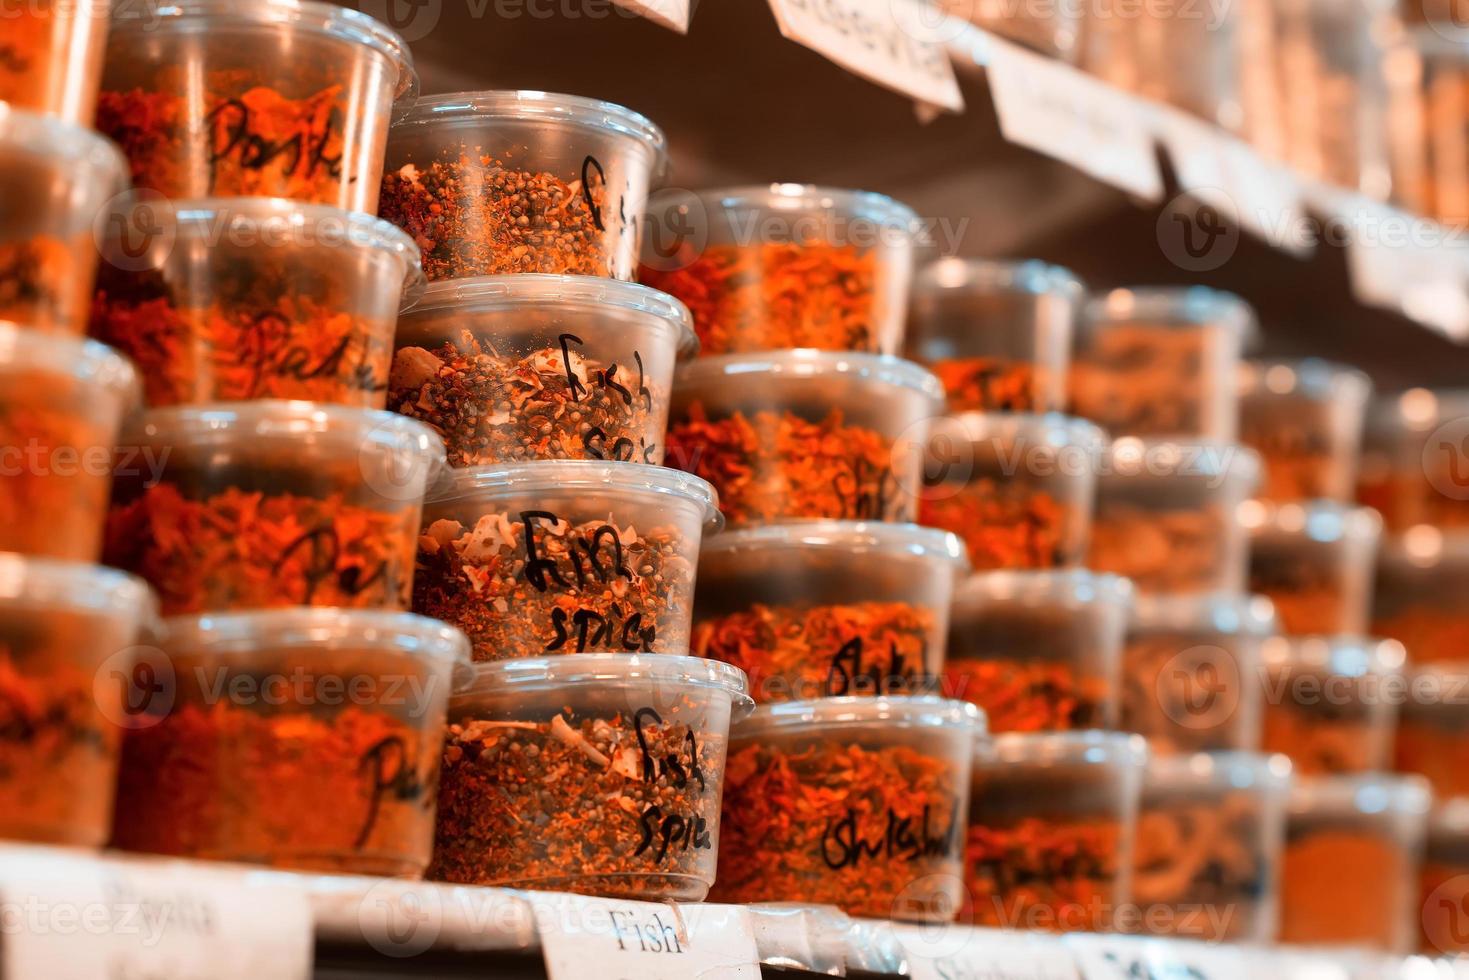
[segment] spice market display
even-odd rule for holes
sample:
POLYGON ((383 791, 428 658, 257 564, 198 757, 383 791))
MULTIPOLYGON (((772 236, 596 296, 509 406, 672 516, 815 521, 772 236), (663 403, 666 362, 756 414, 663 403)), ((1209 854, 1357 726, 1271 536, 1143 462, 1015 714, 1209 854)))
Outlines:
MULTIPOLYGON (((182 0, 164 5, 33 0, 0 16, 0 839, 34 848, 33 860, 163 868, 186 884, 239 865, 287 889, 315 889, 316 957, 333 953, 320 894, 356 895, 354 929, 388 891, 422 911, 449 898, 611 909, 616 954, 583 935, 582 956, 688 952, 704 902, 736 908, 762 956, 780 915, 839 924, 843 943, 902 944, 901 937, 1020 933, 1070 964, 1069 980, 1117 980, 1080 954, 1089 932, 1244 959, 1289 980, 1419 980, 1406 966, 1292 972, 1292 956, 1469 956, 1469 479, 1461 472, 1469 389, 1399 389, 1335 360, 1251 356, 1265 331, 1249 301, 1206 285, 1093 289, 1067 268, 960 242, 938 248, 927 216, 881 193, 797 182, 678 190, 669 139, 649 118, 595 97, 509 89, 421 95, 405 25, 318 0, 182 0), (617 915, 676 916, 668 932, 622 932, 617 915)), ((983 25, 1142 93, 1234 128, 1224 103, 1177 80, 1189 67, 1120 36, 987 12, 983 25)), ((1463 53, 1414 35, 1425 107, 1417 156, 1393 162, 1401 192, 1425 214, 1469 214, 1469 187, 1445 122, 1469 117, 1445 86, 1469 78, 1463 53)), ((1374 164, 1328 125, 1332 110, 1312 103, 1276 134, 1295 167, 1369 182, 1374 164)), ((848 953, 828 975, 984 976, 962 957, 878 968, 848 953)), ((484 920, 454 957, 493 976, 498 926, 484 920)), ((384 975, 429 975, 389 924, 384 975)), ((6 927, 0 973, 26 962, 27 927, 6 927)), ((1263 57, 1327 76, 1343 69, 1313 51, 1263 57)), ((528 924, 519 952, 556 941, 545 921, 528 924)), ((0 898, 11 907, 18 874, 0 858, 0 898)), ((705 175, 742 174, 752 160, 733 154, 705 175)), ((1189 967, 1195 980, 1246 980, 1246 973, 1189 967)), ((1312 30, 1280 14, 1282 45, 1312 30)), ((1310 90, 1302 103, 1356 98, 1310 90)))

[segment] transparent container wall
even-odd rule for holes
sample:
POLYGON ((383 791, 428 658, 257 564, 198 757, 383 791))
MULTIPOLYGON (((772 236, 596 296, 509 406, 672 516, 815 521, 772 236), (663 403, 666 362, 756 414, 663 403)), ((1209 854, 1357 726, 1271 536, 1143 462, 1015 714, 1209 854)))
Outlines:
POLYGON ((1311 667, 1272 664, 1263 675, 1267 689, 1262 749, 1288 755, 1299 773, 1306 775, 1360 774, 1390 770, 1399 706, 1387 689, 1383 673, 1354 678, 1311 667))
POLYGON ((211 197, 280 197, 371 213, 377 209, 383 157, 393 103, 412 69, 381 50, 314 27, 242 15, 236 10, 154 18, 148 16, 114 17, 96 119, 98 131, 116 141, 127 156, 134 186, 177 200, 211 197))
POLYGON ((1423 913, 1420 952, 1432 956, 1461 956, 1469 952, 1469 937, 1462 928, 1462 911, 1469 896, 1469 806, 1462 799, 1440 803, 1430 820, 1420 879, 1420 891, 1423 913))
POLYGON ((1284 633, 1294 635, 1335 634, 1360 635, 1366 633, 1371 613, 1373 583, 1381 522, 1370 511, 1287 505, 1285 509, 1273 515, 1267 511, 1263 522, 1254 522, 1253 512, 1244 519, 1251 525, 1250 558, 1250 591, 1269 597, 1275 605, 1284 633))
POLYGON ((1461 28, 1420 27, 1410 33, 1406 44, 1391 53, 1388 63, 1392 102, 1392 160, 1397 202, 1413 211, 1455 227, 1469 221, 1469 113, 1469 56, 1456 39, 1462 40, 1461 28))
POLYGON ((1409 693, 1400 710, 1394 745, 1396 771, 1421 775, 1430 781, 1436 799, 1446 800, 1456 797, 1469 797, 1469 766, 1464 765, 1469 756, 1469 661, 1409 669, 1408 675, 1411 681, 1409 693))
POLYGON ((714 880, 721 839, 720 813, 732 704, 731 693, 651 678, 608 677, 530 689, 484 689, 457 696, 452 704, 439 794, 438 829, 429 878, 450 882, 572 892, 653 901, 702 901, 714 880))
POLYGON ((5 41, 0 51, 0 101, 21 109, 55 116, 71 124, 89 126, 92 122, 100 81, 103 52, 109 17, 109 0, 31 0, 14 8, 7 16, 5 41))
POLYGON ((1469 414, 1469 392, 1458 390, 1433 391, 1414 389, 1377 402, 1369 416, 1358 494, 1359 501, 1380 511, 1389 530, 1401 532, 1419 525, 1433 525, 1444 529, 1469 527, 1469 463, 1462 441, 1469 414))
POLYGON ((1461 532, 1442 533, 1437 528, 1423 527, 1386 542, 1376 570, 1372 633, 1402 641, 1414 663, 1436 663, 1462 661, 1469 657, 1469 612, 1463 597, 1469 594, 1469 536, 1461 532))
POLYGON ((1241 441, 1258 452, 1264 463, 1264 480, 1259 497, 1278 502, 1324 499, 1350 504, 1355 489, 1370 382, 1358 372, 1310 362, 1249 363, 1242 372, 1241 441))
POLYGON ((1069 62, 1075 59, 1081 17, 1075 6, 1064 3, 1018 6, 998 0, 942 0, 941 6, 949 15, 968 21, 978 27, 1047 55, 1069 62))

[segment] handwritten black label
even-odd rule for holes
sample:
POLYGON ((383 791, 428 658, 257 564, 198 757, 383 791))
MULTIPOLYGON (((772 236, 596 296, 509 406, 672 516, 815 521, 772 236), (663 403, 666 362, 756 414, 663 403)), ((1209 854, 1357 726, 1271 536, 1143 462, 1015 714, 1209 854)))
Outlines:
POLYGON ((310 604, 319 589, 330 584, 348 596, 359 596, 380 583, 387 583, 386 588, 389 594, 397 595, 397 590, 389 580, 389 570, 386 560, 370 571, 360 566, 338 568, 342 550, 342 542, 334 527, 327 524, 305 532, 285 547, 273 570, 278 575, 294 560, 302 560, 301 572, 305 583, 302 599, 302 604, 310 604))
POLYGON ((30 68, 31 62, 24 52, 14 45, 0 45, 0 71, 16 74, 24 73, 30 68))
POLYGON ((286 176, 312 179, 324 173, 336 180, 342 177, 342 155, 329 156, 327 150, 342 137, 342 117, 340 111, 333 107, 320 131, 306 127, 284 138, 270 139, 255 131, 251 109, 240 99, 231 99, 218 104, 205 118, 214 137, 210 149, 211 187, 222 162, 231 161, 244 170, 262 171, 274 165, 278 166, 286 176))
MULTIPOLYGON (((707 780, 700 763, 700 745, 692 729, 685 730, 682 746, 686 753, 672 752, 657 755, 649 746, 646 725, 663 726, 663 717, 652 707, 642 707, 634 713, 634 728, 640 751, 640 778, 650 784, 666 780, 676 789, 688 789, 696 781, 700 795, 707 791, 707 780)), ((678 812, 659 804, 651 804, 642 813, 639 822, 641 837, 633 856, 639 856, 652 850, 654 863, 661 863, 670 853, 712 848, 712 838, 705 817, 678 812)))
POLYGON ((897 474, 892 467, 877 468, 861 457, 853 458, 849 473, 839 474, 832 479, 832 486, 842 501, 845 510, 844 517, 856 520, 882 520, 888 518, 900 491, 897 474))
POLYGON ((611 603, 605 613, 583 607, 571 612, 559 607, 553 610, 551 621, 553 636, 544 649, 548 651, 570 650, 575 652, 606 651, 615 647, 625 652, 652 652, 657 636, 656 624, 644 625, 642 612, 625 613, 619 603, 611 603))
POLYGON ((844 644, 832 658, 826 683, 826 696, 842 696, 861 693, 866 694, 898 693, 916 690, 924 676, 917 665, 909 663, 905 654, 891 640, 885 663, 880 653, 869 659, 866 655, 864 638, 856 637, 844 644))
POLYGON ((426 797, 430 789, 428 782, 414 769, 405 740, 398 736, 386 736, 365 752, 359 764, 359 773, 368 783, 371 793, 368 812, 354 845, 355 850, 363 848, 370 838, 385 800, 401 804, 414 802, 426 797))
POLYGON ((363 391, 386 391, 387 382, 368 361, 368 351, 365 344, 354 359, 349 359, 355 337, 349 332, 329 351, 318 359, 305 345, 290 343, 294 328, 292 322, 279 311, 266 311, 254 316, 246 330, 239 362, 251 368, 250 395, 257 395, 268 377, 278 377, 304 383, 324 378, 335 378, 348 389, 363 391))
POLYGON ((587 204, 596 229, 605 232, 605 226, 600 205, 594 192, 594 183, 592 176, 596 175, 595 188, 606 190, 606 175, 603 166, 593 156, 587 155, 584 160, 581 169, 581 191, 587 204))
POLYGON ((863 837, 858 824, 858 811, 849 807, 841 820, 829 819, 824 829, 821 844, 821 855, 826 865, 834 870, 856 866, 866 859, 917 861, 925 858, 958 856, 958 807, 956 803, 950 815, 947 831, 936 833, 931 829, 931 805, 924 805, 920 822, 915 827, 913 818, 899 816, 889 807, 882 839, 873 842, 863 837))

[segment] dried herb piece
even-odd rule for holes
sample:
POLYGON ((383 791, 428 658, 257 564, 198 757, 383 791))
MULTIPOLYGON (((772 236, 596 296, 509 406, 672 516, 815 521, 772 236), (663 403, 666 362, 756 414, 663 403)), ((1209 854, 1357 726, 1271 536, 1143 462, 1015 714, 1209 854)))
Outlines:
POLYGON ((443 757, 436 844, 429 877, 461 883, 509 885, 633 898, 701 900, 713 879, 715 848, 719 835, 720 780, 727 748, 726 738, 665 720, 657 710, 649 707, 607 717, 577 716, 568 709, 548 721, 488 721, 472 717, 472 710, 451 723, 443 757))
POLYGON ((674 524, 637 529, 611 519, 575 523, 545 510, 520 513, 485 513, 470 528, 454 520, 435 520, 420 537, 413 597, 413 611, 456 625, 470 637, 476 662, 544 655, 548 652, 684 652, 687 648, 697 546, 674 524))
POLYGON ((679 298, 690 309, 704 355, 804 348, 840 351, 883 352, 890 330, 877 319, 883 315, 879 286, 879 256, 875 250, 816 242, 799 244, 768 242, 747 246, 708 245, 677 269, 666 271, 643 267, 641 282, 679 298))
POLYGON ((90 286, 95 257, 87 258, 96 249, 87 236, 71 240, 49 235, 35 235, 20 241, 0 242, 0 319, 22 324, 28 328, 73 333, 82 332, 90 296, 90 286))
POLYGON ((1084 516, 1068 509, 1044 491, 1013 482, 981 477, 959 487, 947 483, 925 489, 920 506, 919 523, 953 532, 964 541, 975 571, 1002 569, 1043 569, 1078 565, 1083 555, 1077 545, 1077 529, 1084 516))
POLYGON ((799 607, 756 604, 743 611, 698 623, 693 632, 692 653, 735 665, 746 672, 757 701, 767 702, 835 696, 922 693, 931 685, 930 639, 937 625, 933 609, 902 602, 860 602, 799 607))
POLYGON ((765 738, 734 747, 725 773, 724 836, 712 901, 739 903, 775 901, 833 905, 854 916, 948 922, 957 910, 957 892, 940 882, 957 881, 962 868, 963 824, 966 788, 950 762, 903 745, 867 749, 835 734, 820 741, 789 744, 765 738))
POLYGON ((1288 836, 1283 864, 1279 941, 1286 943, 1367 946, 1385 950, 1398 949, 1412 898, 1414 868, 1405 848, 1378 832, 1325 823, 1310 829, 1292 828, 1288 836))
POLYGON ((602 166, 589 156, 581 178, 568 183, 555 174, 518 168, 506 158, 467 149, 455 159, 442 159, 422 168, 410 163, 384 176, 378 214, 409 233, 423 250, 423 267, 429 281, 513 273, 556 273, 616 278, 612 242, 623 225, 621 216, 605 213, 606 187, 602 166))
POLYGON ((1116 911, 1123 866, 1123 828, 1120 822, 1089 815, 1085 820, 1069 821, 1029 816, 1001 826, 972 820, 968 831, 965 876, 975 923, 987 926, 1058 932, 1108 931, 1116 911))
POLYGON ((1125 576, 1143 591, 1167 594, 1235 589, 1239 585, 1226 580, 1231 574, 1240 571, 1232 557, 1244 555, 1243 529, 1217 505, 1188 510, 1157 510, 1116 503, 1099 504, 1093 524, 1088 567, 1125 576), (1230 536, 1240 536, 1240 547, 1232 550, 1230 536))
POLYGON ((1098 729, 1107 727, 1111 686, 1104 677, 1082 675, 1066 664, 1050 660, 984 659, 951 656, 945 661, 943 689, 946 696, 964 698, 985 710, 990 732, 1035 732, 1098 729))
POLYGON ((716 486, 721 509, 731 525, 799 518, 824 518, 900 522, 913 520, 916 500, 903 489, 907 484, 893 457, 893 441, 875 430, 848 424, 837 409, 818 422, 788 412, 760 411, 748 416, 741 412, 712 420, 701 402, 689 405, 685 418, 669 427, 668 438, 668 465, 691 472, 716 486))
POLYGON ((1016 413, 1031 413, 1051 411, 1060 407, 1049 402, 1046 380, 1033 363, 997 357, 970 357, 941 360, 927 366, 942 382, 946 391, 950 412, 985 411, 1016 413))
POLYGON ((7 377, 5 393, 0 394, 0 468, 4 489, 0 494, 0 551, 88 562, 97 560, 102 542, 102 528, 108 504, 109 475, 115 434, 110 427, 88 417, 86 409, 66 411, 47 404, 56 402, 56 391, 47 396, 36 389, 57 384, 56 379, 40 376, 23 379, 7 377))
POLYGON ((580 339, 563 333, 558 347, 539 350, 523 357, 501 355, 466 331, 459 344, 446 343, 434 350, 410 346, 396 350, 389 382, 389 408, 430 425, 445 441, 451 466, 472 466, 499 462, 567 458, 661 463, 663 454, 661 439, 669 393, 650 386, 640 354, 633 352, 631 363, 601 363, 579 353, 580 339))
POLYGON ((165 615, 299 605, 401 609, 408 606, 419 513, 416 505, 387 510, 353 504, 340 491, 319 497, 226 488, 197 500, 184 496, 174 482, 152 484, 134 499, 116 503, 107 521, 106 563, 131 571, 155 587, 165 615))
POLYGON ((1073 413, 1101 424, 1114 436, 1194 436, 1229 439, 1233 431, 1216 431, 1225 421, 1215 417, 1214 397, 1222 385, 1233 393, 1236 382, 1232 372, 1226 377, 1213 377, 1212 356, 1217 343, 1216 328, 1181 329, 1173 326, 1107 324, 1096 331, 1090 346, 1079 355, 1071 370, 1070 389, 1073 413))

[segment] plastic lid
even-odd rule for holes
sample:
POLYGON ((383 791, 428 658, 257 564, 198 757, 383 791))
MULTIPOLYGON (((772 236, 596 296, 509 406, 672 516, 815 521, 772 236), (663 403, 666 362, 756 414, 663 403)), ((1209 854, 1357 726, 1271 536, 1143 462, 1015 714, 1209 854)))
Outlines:
POLYGON ((53 606, 116 615, 137 615, 140 621, 151 621, 157 612, 157 600, 148 585, 140 579, 121 571, 91 564, 25 556, 13 553, 0 553, 0 600, 18 602, 30 607, 53 606))
POLYGON ((1332 542, 1348 540, 1374 540, 1380 536, 1383 524, 1380 514, 1372 508, 1353 506, 1332 501, 1320 500, 1303 503, 1284 503, 1274 504, 1258 500, 1241 503, 1238 513, 1239 520, 1252 535, 1279 534, 1305 537, 1318 542, 1332 542))
POLYGON ((1221 325, 1235 329, 1243 338, 1251 335, 1258 325, 1252 307, 1237 295, 1200 286, 1187 287, 1155 287, 1116 289, 1092 299, 1085 305, 1084 320, 1089 324, 1144 322, 1153 325, 1221 325))
POLYGON ((1315 358, 1287 360, 1256 360, 1244 362, 1240 368, 1240 391, 1244 396, 1274 396, 1301 395, 1319 399, 1343 399, 1356 404, 1363 404, 1370 398, 1373 388, 1370 376, 1349 366, 1315 358))
POLYGON ((671 333, 680 358, 690 358, 698 352, 699 343, 690 312, 683 303, 671 296, 643 285, 596 277, 540 274, 517 274, 445 280, 429 284, 410 313, 417 314, 453 310, 480 312, 523 309, 529 305, 594 313, 611 308, 645 316, 671 333))
POLYGON ((969 293, 1010 293, 1034 295, 1056 295, 1071 301, 1080 301, 1085 294, 1085 286, 1076 275, 1067 269, 1036 260, 1004 261, 947 257, 929 263, 918 270, 913 286, 914 293, 919 296, 956 292, 969 293))
POLYGON ((128 171, 125 157, 114 143, 91 129, 67 123, 53 116, 26 111, 0 101, 0 147, 21 149, 47 158, 88 165, 100 173, 95 183, 105 186, 88 188, 105 196, 111 195, 121 186, 128 171))
POLYGON ((1268 667, 1316 670, 1342 677, 1360 677, 1397 673, 1407 664, 1407 652, 1403 644, 1395 640, 1343 635, 1317 636, 1279 636, 1270 638, 1262 647, 1262 662, 1268 667))
POLYGON ((171 649, 224 655, 295 649, 326 651, 371 647, 402 652, 430 662, 468 663, 471 643, 461 631, 442 622, 417 615, 375 610, 353 610, 324 607, 300 607, 248 612, 172 617, 164 621, 165 644, 171 649))
POLYGON ((740 706, 752 707, 747 676, 738 668, 719 661, 695 657, 660 654, 649 655, 620 653, 578 653, 536 658, 512 659, 474 664, 462 672, 464 679, 456 689, 456 698, 469 698, 489 694, 552 689, 581 684, 595 685, 645 681, 664 688, 697 689, 727 692, 740 706))
POLYGON ((1105 434, 1101 428, 1086 420, 1057 413, 1043 414, 965 412, 945 416, 935 422, 934 435, 956 430, 975 444, 995 441, 1014 442, 1060 449, 1078 447, 1096 455, 1099 461, 1106 442, 1105 434))
POLYGON ((1146 739, 1138 735, 1106 731, 1084 730, 1078 731, 1020 733, 1013 732, 997 735, 981 746, 975 761, 988 765, 1016 765, 1039 766, 1088 764, 1129 766, 1141 770, 1148 763, 1149 753, 1146 739))
POLYGON ((768 352, 720 355, 700 358, 680 368, 677 382, 679 387, 694 391, 715 380, 751 375, 776 375, 795 379, 836 375, 847 375, 879 384, 918 391, 933 400, 937 411, 945 399, 944 387, 937 377, 919 365, 890 355, 798 349, 768 352))
POLYGON ((1435 389, 1415 388, 1381 399, 1374 414, 1378 423, 1385 422, 1413 431, 1430 432, 1447 419, 1469 415, 1469 389, 1435 389))
POLYGON ((613 496, 666 495, 691 501, 704 509, 703 521, 707 531, 716 530, 724 525, 715 488, 699 477, 666 467, 638 464, 575 460, 546 460, 506 465, 496 464, 452 470, 428 496, 428 502, 437 503, 535 493, 539 491, 610 490, 613 496))
POLYGON ((309 0, 164 0, 158 3, 115 3, 112 12, 112 31, 130 30, 150 33, 168 29, 203 32, 219 26, 222 20, 235 25, 272 27, 282 24, 327 35, 367 46, 391 60, 399 73, 394 97, 400 99, 417 92, 418 81, 409 48, 398 34, 374 18, 357 10, 309 0))
POLYGON ((748 527, 727 532, 711 538, 703 546, 701 559, 732 553, 781 549, 800 549, 827 550, 860 555, 916 557, 949 562, 965 572, 970 566, 967 551, 959 538, 952 533, 909 523, 885 523, 832 520, 817 520, 748 527))
POLYGON ((1319 776, 1298 779, 1293 789, 1290 808, 1294 815, 1309 816, 1337 813, 1353 813, 1363 815, 1389 815, 1424 817, 1430 812, 1433 794, 1427 780, 1419 776, 1378 774, 1319 776))
POLYGON ((1146 439, 1135 437, 1123 437, 1112 442, 1104 454, 1103 477, 1113 479, 1168 479, 1191 478, 1209 480, 1230 479, 1244 482, 1253 487, 1258 484, 1262 467, 1261 458, 1255 450, 1238 444, 1207 440, 1146 439))
POLYGON ((845 217, 903 229, 913 234, 918 221, 917 214, 909 207, 885 195, 871 192, 806 184, 777 182, 766 185, 749 185, 706 189, 695 192, 706 207, 726 211, 760 210, 798 212, 809 211, 837 212, 845 217))
POLYGON ((1289 789, 1293 783, 1293 765, 1286 755, 1236 751, 1224 751, 1155 757, 1149 761, 1147 781, 1150 788, 1164 790, 1209 787, 1225 790, 1258 788, 1268 792, 1279 792, 1289 789))
POLYGON ((733 732, 736 737, 745 738, 835 727, 861 727, 880 731, 921 728, 939 729, 982 736, 987 732, 987 720, 983 711, 967 702, 931 696, 856 697, 845 696, 759 705, 733 732))
POLYGON ((1379 569, 1398 568, 1436 569, 1441 567, 1458 571, 1469 567, 1469 529, 1446 529, 1431 525, 1417 525, 1382 541, 1379 569))
POLYGON ((1134 604, 1133 630, 1147 632, 1212 632, 1224 635, 1240 635, 1252 637, 1272 636, 1278 629, 1274 607, 1270 600, 1262 596, 1233 593, 1217 593, 1197 595, 1140 596, 1134 604))
POLYGON ((955 614, 961 614, 971 606, 1001 602, 1030 606, 1062 605, 1072 607, 1099 604, 1130 608, 1134 600, 1134 588, 1131 580, 1112 574, 1076 569, 1072 570, 1007 570, 984 572, 971 576, 957 587, 953 602, 955 614))
POLYGON ((1437 835, 1469 837, 1469 797, 1457 797, 1440 802, 1432 812, 1430 824, 1431 833, 1437 835))
POLYGON ((8 321, 0 321, 0 374, 35 371, 68 376, 106 391, 121 400, 125 411, 130 411, 141 403, 142 389, 136 370, 130 361, 106 345, 94 341, 51 332, 30 330, 8 321))

